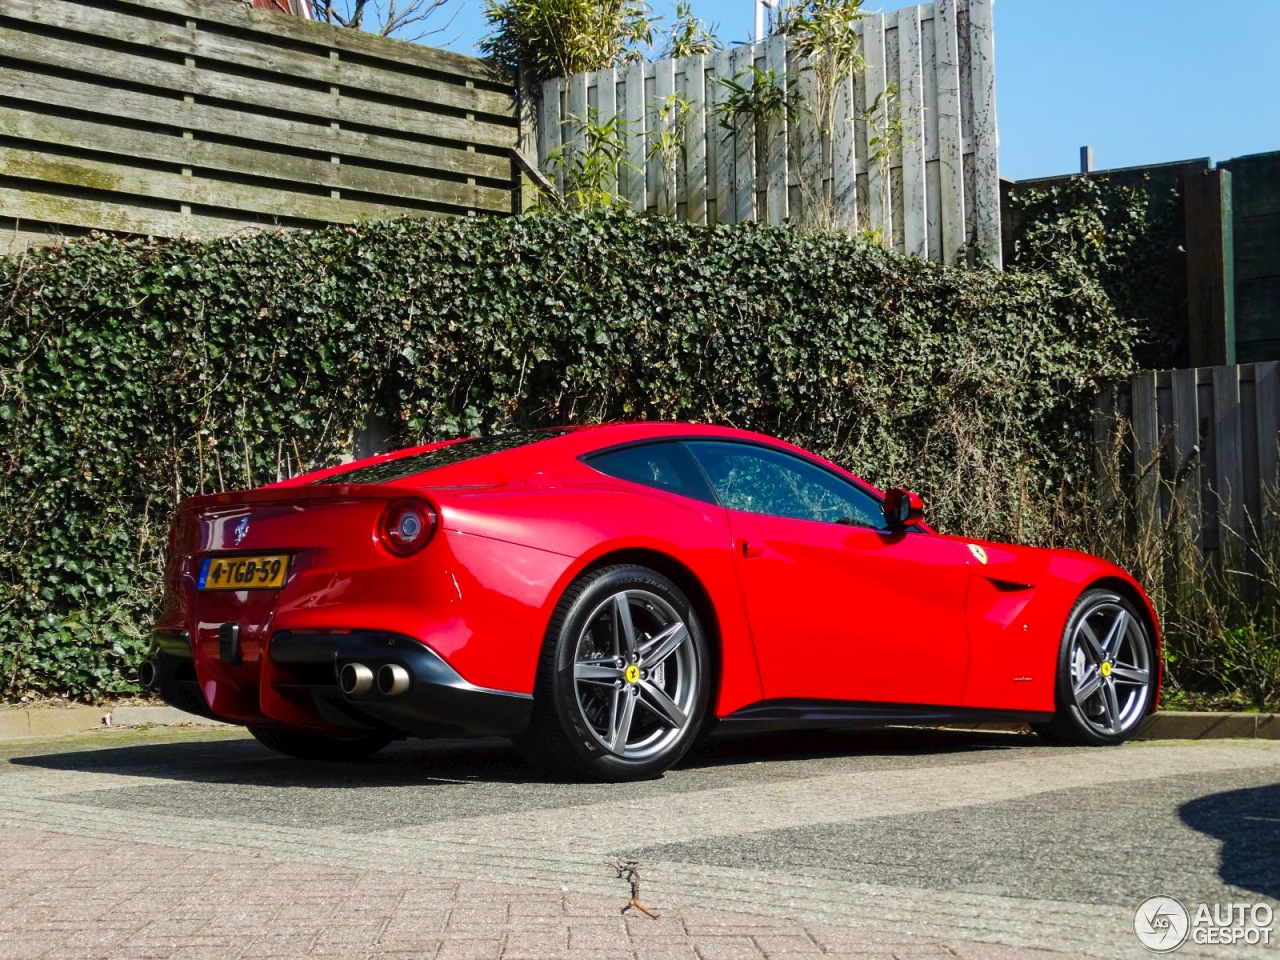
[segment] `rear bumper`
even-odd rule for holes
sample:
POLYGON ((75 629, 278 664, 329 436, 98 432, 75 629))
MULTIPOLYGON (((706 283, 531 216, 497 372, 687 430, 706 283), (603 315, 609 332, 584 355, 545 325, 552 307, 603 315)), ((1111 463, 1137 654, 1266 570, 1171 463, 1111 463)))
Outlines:
POLYGON ((264 660, 259 661, 257 695, 262 719, 219 717, 210 708, 199 683, 189 644, 184 637, 156 635, 156 684, 162 698, 175 707, 210 718, 349 735, 354 731, 374 731, 415 737, 516 735, 527 727, 534 702, 532 696, 479 687, 467 682, 435 652, 412 638, 388 632, 364 631, 336 634, 281 631, 271 635, 264 660), (339 688, 338 677, 343 666, 360 663, 375 673, 384 665, 393 664, 406 669, 410 679, 407 691, 394 696, 381 694, 375 687, 367 693, 347 695, 339 688))

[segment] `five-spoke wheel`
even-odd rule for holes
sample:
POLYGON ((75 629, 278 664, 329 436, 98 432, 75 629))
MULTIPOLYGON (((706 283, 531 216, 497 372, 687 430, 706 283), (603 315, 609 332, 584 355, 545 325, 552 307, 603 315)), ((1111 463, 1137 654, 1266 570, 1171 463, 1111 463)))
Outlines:
POLYGON ((669 579, 646 568, 628 565, 603 568, 585 575, 565 593, 550 624, 540 665, 533 721, 521 744, 538 759, 578 776, 615 781, 653 776, 670 767, 685 753, 701 727, 709 694, 707 645, 696 615, 684 594, 669 579))
POLYGON ((1047 738, 1075 744, 1108 744, 1121 742, 1134 732, 1151 704, 1157 672, 1154 666, 1153 643, 1144 620, 1127 599, 1109 590, 1095 589, 1083 593, 1067 622, 1059 658, 1056 712, 1051 722, 1039 729, 1047 738))

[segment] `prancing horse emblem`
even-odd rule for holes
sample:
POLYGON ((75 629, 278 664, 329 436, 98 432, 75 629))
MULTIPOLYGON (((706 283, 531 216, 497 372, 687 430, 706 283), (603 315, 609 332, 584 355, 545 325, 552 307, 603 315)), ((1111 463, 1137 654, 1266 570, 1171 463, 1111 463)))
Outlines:
POLYGON ((233 532, 235 545, 239 546, 247 535, 249 528, 249 518, 246 516, 240 519, 233 532))

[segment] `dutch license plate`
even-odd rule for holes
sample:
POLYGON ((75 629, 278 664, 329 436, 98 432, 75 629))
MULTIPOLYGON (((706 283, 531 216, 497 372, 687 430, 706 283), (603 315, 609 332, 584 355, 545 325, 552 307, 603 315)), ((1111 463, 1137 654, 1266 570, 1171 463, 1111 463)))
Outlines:
POLYGON ((207 557, 203 562, 197 584, 199 590, 228 590, 279 589, 284 583, 288 568, 289 555, 261 555, 257 556, 207 557))

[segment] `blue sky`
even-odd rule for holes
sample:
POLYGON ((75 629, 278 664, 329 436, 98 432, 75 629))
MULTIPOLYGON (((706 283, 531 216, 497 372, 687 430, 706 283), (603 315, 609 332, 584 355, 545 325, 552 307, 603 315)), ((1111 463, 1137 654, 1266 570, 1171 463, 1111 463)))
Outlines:
MULTIPOLYGON (((1160 0, 996 0, 997 103, 1002 175, 1018 179, 1071 172, 1079 168, 1079 146, 1093 144, 1098 169, 1206 157, 1219 161, 1246 154, 1280 150, 1280 0, 1160 0)), ((692 0, 696 15, 719 22, 718 36, 727 43, 750 39, 754 28, 754 0, 692 0)), ((454 0, 457 13, 448 34, 453 49, 469 53, 485 31, 482 0, 454 0)), ((867 0, 867 10, 892 10, 909 4, 894 0, 867 0)), ((653 0, 654 11, 670 19, 675 3, 653 0)))

